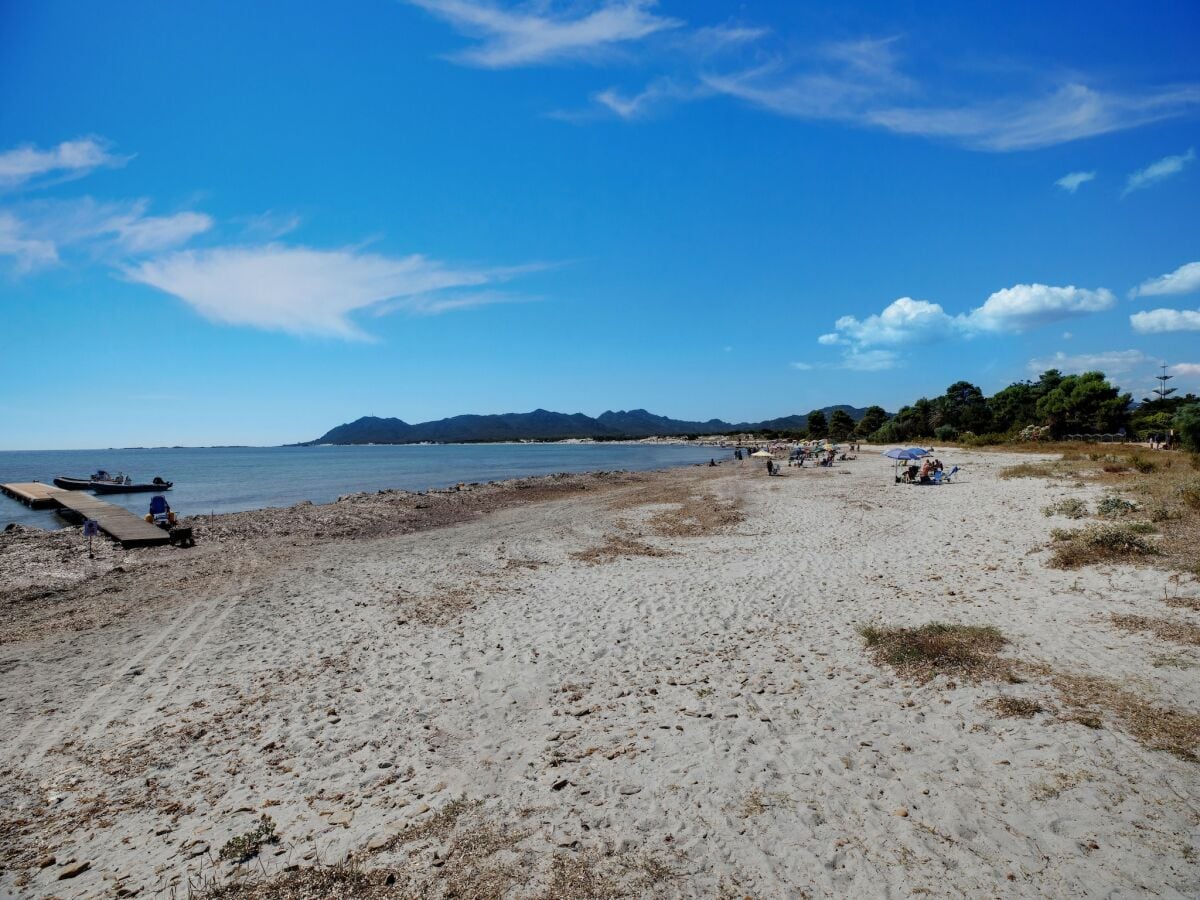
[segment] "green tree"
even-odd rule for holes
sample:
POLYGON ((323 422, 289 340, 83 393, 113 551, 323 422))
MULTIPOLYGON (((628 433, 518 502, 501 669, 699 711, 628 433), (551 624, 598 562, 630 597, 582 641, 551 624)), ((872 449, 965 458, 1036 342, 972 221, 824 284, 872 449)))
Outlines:
POLYGON ((1000 432, 1007 432, 1038 423, 1037 403, 1042 395, 1039 383, 1016 382, 996 393, 987 401, 993 429, 1000 432))
POLYGON ((1121 394, 1118 389, 1109 383, 1101 372, 1086 372, 1079 375, 1067 376, 1037 401, 1037 414, 1056 437, 1069 433, 1114 433, 1128 424, 1131 394, 1121 394))
POLYGON ((899 441, 910 440, 914 438, 932 436, 934 427, 932 420, 936 411, 933 403, 926 398, 920 398, 910 406, 903 407, 897 414, 894 420, 899 441))
POLYGON ((879 429, 888 419, 887 413, 881 406, 873 405, 866 409, 863 416, 856 425, 854 433, 858 438, 867 438, 879 429))
POLYGON ((1172 426, 1175 430, 1177 437, 1185 448, 1193 452, 1200 452, 1200 403, 1192 403, 1179 408, 1175 415, 1172 426))
POLYGON ((824 413, 820 410, 812 410, 807 417, 807 428, 809 437, 814 439, 824 437, 827 435, 829 427, 824 413))
POLYGON ((948 387, 939 404, 942 412, 941 421, 936 424, 952 426, 957 432, 968 431, 976 433, 984 433, 990 430, 992 417, 982 390, 977 386, 966 381, 958 381, 948 387))
POLYGON ((841 409, 835 409, 830 416, 828 427, 830 437, 836 441, 840 441, 844 440, 854 431, 855 425, 854 421, 847 412, 841 409))

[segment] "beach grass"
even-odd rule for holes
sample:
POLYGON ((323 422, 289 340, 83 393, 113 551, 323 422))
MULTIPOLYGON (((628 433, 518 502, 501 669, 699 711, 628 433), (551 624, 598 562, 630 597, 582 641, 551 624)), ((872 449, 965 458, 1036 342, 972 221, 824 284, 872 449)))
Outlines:
POLYGON ((1011 680, 1013 673, 1011 661, 1000 658, 997 654, 1009 642, 998 629, 989 625, 950 624, 934 622, 916 628, 864 626, 859 632, 878 663, 888 665, 902 675, 925 682, 938 675, 955 676, 975 680, 1011 680))

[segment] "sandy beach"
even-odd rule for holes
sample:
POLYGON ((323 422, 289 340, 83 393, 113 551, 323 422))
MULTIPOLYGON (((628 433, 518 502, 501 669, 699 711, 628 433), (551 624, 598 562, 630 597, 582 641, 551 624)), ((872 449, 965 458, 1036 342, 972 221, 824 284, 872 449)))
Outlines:
POLYGON ((948 451, 942 457, 964 468, 952 485, 898 486, 876 448, 827 470, 784 468, 776 479, 754 464, 544 479, 425 494, 354 495, 334 504, 197 519, 197 548, 123 552, 106 546, 90 561, 76 533, 0 535, 0 677, 0 892, 29 897, 187 896, 250 893, 512 897, 1194 897, 1200 894, 1200 747, 1156 746, 1143 720, 1200 715, 1200 649, 1186 641, 1114 626, 1112 616, 1153 616, 1200 628, 1196 579, 1149 566, 1104 565, 1068 570, 1047 566, 1051 531, 1065 522, 1041 509, 1069 497, 1094 502, 1103 489, 1080 481, 998 477, 1030 454, 948 451), (994 626, 1004 638, 994 677, 917 677, 886 665, 863 642, 862 627, 917 627, 933 622, 994 626))

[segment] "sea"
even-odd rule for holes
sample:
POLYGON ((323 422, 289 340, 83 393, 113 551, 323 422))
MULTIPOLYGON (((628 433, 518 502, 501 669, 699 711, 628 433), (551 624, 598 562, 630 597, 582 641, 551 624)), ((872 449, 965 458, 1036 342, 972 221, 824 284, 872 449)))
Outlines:
MULTIPOLYGON (((659 444, 476 444, 178 448, 42 451, 0 451, 0 483, 38 481, 49 483, 57 476, 87 477, 98 469, 127 474, 139 483, 157 476, 175 483, 167 494, 172 510, 183 516, 289 506, 304 500, 327 504, 344 494, 392 489, 417 491, 450 486, 460 482, 483 482, 557 473, 624 470, 639 471, 697 464, 730 457, 732 452, 713 447, 659 444)), ((11 522, 46 529, 63 528, 66 523, 52 510, 33 510, 0 494, 0 528, 11 522)), ((143 516, 153 493, 107 496, 103 498, 143 516)))

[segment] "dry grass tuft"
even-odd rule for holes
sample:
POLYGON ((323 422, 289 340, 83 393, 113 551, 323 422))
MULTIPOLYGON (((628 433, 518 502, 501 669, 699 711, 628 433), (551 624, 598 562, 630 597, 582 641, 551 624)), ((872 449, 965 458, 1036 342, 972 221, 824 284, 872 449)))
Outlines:
POLYGON ((1196 646, 1200 646, 1200 627, 1189 622, 1133 615, 1124 615, 1112 614, 1110 618, 1113 625, 1125 631, 1145 631, 1151 633, 1160 640, 1196 646))
POLYGON ((995 627, 933 623, 917 628, 891 628, 865 627, 859 630, 877 663, 889 665, 902 675, 924 682, 938 675, 952 675, 974 680, 1015 680, 1013 662, 996 655, 1009 642, 995 627))
POLYGON ((603 544, 570 554, 571 558, 592 565, 598 565, 629 557, 663 557, 675 555, 672 551, 656 547, 645 542, 623 535, 614 534, 607 537, 603 544))
POLYGON ((1153 749, 1164 750, 1190 762, 1200 762, 1200 715, 1184 710, 1156 705, 1102 677, 1057 673, 1053 678, 1053 684, 1059 691, 1064 702, 1075 709, 1065 718, 1095 728, 1102 727, 1104 713, 1115 717, 1125 729, 1142 744, 1153 749))
POLYGON ((1061 515, 1073 519, 1080 519, 1088 516, 1088 507, 1086 502, 1078 498, 1066 498, 1042 508, 1042 513, 1046 516, 1061 515))
POLYGON ((450 624, 476 608, 475 600, 481 593, 476 583, 468 587, 444 587, 437 593, 427 596, 416 596, 400 590, 392 599, 401 607, 402 612, 400 617, 402 622, 414 622, 421 625, 432 626, 440 626, 450 624))
POLYGON ((1168 607, 1185 609, 1200 612, 1200 598, 1192 597, 1177 596, 1175 597, 1164 597, 1163 601, 1168 607))
POLYGON ((456 829, 461 818, 466 814, 479 810, 484 802, 480 800, 469 800, 463 797, 451 800, 423 821, 408 826, 399 832, 379 850, 384 851, 420 840, 429 839, 443 840, 456 829))
POLYGON ((1053 462, 1040 462, 1036 463, 1023 463, 1006 467, 1000 471, 999 476, 1004 479, 1023 478, 1053 478, 1060 474, 1053 462))
POLYGON ((548 882, 534 897, 538 900, 558 900, 565 897, 574 900, 613 900, 617 898, 635 896, 652 896, 662 892, 669 881, 679 878, 681 874, 669 866, 660 856, 650 853, 637 855, 613 853, 597 848, 577 853, 557 854, 552 859, 548 882))
POLYGON ((246 878, 189 891, 189 896, 201 900, 316 900, 350 900, 354 898, 368 899, 397 896, 395 874, 385 870, 366 872, 353 862, 339 864, 301 868, 266 878, 246 878))
POLYGON ((693 483, 659 482, 627 492, 610 503, 610 509, 625 509, 649 506, 661 506, 670 507, 652 515, 646 523, 655 534, 666 537, 685 537, 709 535, 740 523, 744 518, 738 499, 723 499, 693 483))
POLYGON ((1039 701, 1033 699, 1010 696, 1001 696, 988 701, 986 705, 994 709, 1000 718, 1030 718, 1038 713, 1048 711, 1039 701))
POLYGON ((1102 525, 1073 531, 1057 530, 1053 533, 1054 542, 1054 552, 1049 564, 1054 567, 1067 569, 1105 562, 1115 563, 1140 561, 1146 558, 1159 555, 1160 551, 1156 545, 1148 541, 1134 529, 1122 526, 1102 525))
MULTIPOLYGON (((1002 478, 1039 477, 1054 479, 1074 479, 1077 486, 1108 485, 1127 495, 1136 495, 1136 503, 1120 498, 1105 501, 1110 514, 1122 517, 1133 511, 1131 505, 1145 511, 1145 516, 1154 522, 1169 523, 1151 552, 1127 545, 1128 552, 1111 553, 1102 546, 1061 548, 1062 566, 1071 567, 1099 562, 1130 562, 1140 558, 1160 566, 1200 575, 1200 560, 1195 549, 1200 543, 1200 481, 1194 470, 1200 468, 1200 455, 1192 454, 1190 467, 1184 463, 1188 458, 1175 451, 1147 454, 1144 448, 1127 445, 1070 443, 1014 444, 997 448, 1004 452, 1023 451, 1040 454, 1060 452, 1063 456, 1057 461, 1037 461, 1007 467, 1000 472, 1002 478)), ((1136 524, 1130 530, 1135 534, 1146 527, 1136 524)))

